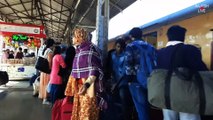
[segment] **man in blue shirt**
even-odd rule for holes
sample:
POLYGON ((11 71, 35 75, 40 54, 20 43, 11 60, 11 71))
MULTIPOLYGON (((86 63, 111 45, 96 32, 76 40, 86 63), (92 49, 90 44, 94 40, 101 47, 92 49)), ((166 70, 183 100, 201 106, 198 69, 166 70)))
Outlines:
POLYGON ((155 62, 156 60, 156 51, 154 47, 145 41, 141 39, 142 37, 142 33, 141 29, 136 27, 132 29, 129 33, 130 37, 133 41, 127 45, 125 52, 125 68, 126 78, 128 79, 129 83, 129 87, 138 115, 138 119, 141 120, 147 120, 149 119, 147 91, 147 78, 156 64, 155 62))
POLYGON ((112 70, 110 70, 112 73, 112 91, 114 94, 115 101, 119 101, 121 104, 121 112, 115 113, 118 117, 117 119, 122 120, 130 120, 132 119, 133 109, 133 104, 130 93, 128 85, 128 81, 125 78, 124 60, 125 56, 124 57, 125 42, 123 38, 120 38, 116 41, 115 46, 115 52, 114 50, 111 54, 111 66, 112 70), (115 94, 116 93, 118 94, 115 94))

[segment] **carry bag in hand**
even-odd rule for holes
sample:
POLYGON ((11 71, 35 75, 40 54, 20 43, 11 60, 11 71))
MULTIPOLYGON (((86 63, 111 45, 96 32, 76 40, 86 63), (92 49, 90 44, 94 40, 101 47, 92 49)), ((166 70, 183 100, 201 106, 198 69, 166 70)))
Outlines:
POLYGON ((49 64, 47 59, 42 57, 39 57, 37 60, 35 67, 36 69, 42 71, 40 72, 48 73, 48 75, 51 71, 49 67, 49 64))
MULTIPOLYGON (((171 66, 173 67, 168 70, 164 69, 157 69, 152 72, 151 75, 148 80, 148 99, 151 105, 161 108, 168 109, 170 109, 179 112, 191 113, 198 114, 209 115, 213 115, 213 71, 204 71, 200 72, 191 70, 186 68, 174 67, 174 65, 171 66)), ((174 62, 173 60, 172 63, 174 62)))
POLYGON ((64 98, 61 106, 61 112, 60 110, 61 114, 61 120, 70 120, 72 115, 73 103, 73 97, 68 96, 64 98))
POLYGON ((148 98, 151 105, 161 108, 170 109, 179 112, 193 113, 196 114, 213 115, 213 71, 206 71, 200 72, 191 76, 191 79, 184 79, 184 68, 183 67, 183 71, 178 71, 183 73, 182 75, 178 75, 177 73, 173 72, 171 76, 169 84, 166 83, 166 78, 168 74, 168 71, 164 69, 158 69, 153 71, 148 81, 148 98), (201 84, 198 79, 199 79, 203 82, 201 84))

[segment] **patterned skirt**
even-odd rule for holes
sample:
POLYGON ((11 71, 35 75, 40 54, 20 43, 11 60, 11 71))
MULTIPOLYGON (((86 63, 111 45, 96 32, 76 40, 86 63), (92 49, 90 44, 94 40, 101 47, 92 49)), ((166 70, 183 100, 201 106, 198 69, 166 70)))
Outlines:
POLYGON ((72 114, 71 120, 98 120, 99 116, 99 109, 97 107, 96 101, 96 97, 91 98, 88 96, 79 95, 75 95, 74 98, 74 104, 72 114))
MULTIPOLYGON (((84 80, 81 79, 77 80, 71 76, 70 77, 66 88, 65 95, 68 96, 72 96, 74 95, 73 107, 71 120, 98 120, 99 118, 99 111, 100 111, 97 105, 97 99, 95 95, 92 97, 91 98, 91 94, 86 93, 85 95, 79 95, 78 92, 81 87, 82 87, 83 83, 84 80)), ((93 91, 92 89, 88 89, 88 93, 90 90, 93 91)), ((93 87, 95 86, 91 86, 89 87, 93 87)))

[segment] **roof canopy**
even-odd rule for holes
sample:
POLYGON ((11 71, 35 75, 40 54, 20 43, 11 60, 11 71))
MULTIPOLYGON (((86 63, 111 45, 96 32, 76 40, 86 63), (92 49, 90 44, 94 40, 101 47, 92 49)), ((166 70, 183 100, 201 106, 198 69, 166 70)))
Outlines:
MULTIPOLYGON (((67 28, 73 28, 76 26, 80 26, 87 27, 91 31, 95 29, 96 19, 96 12, 97 0, 1 0, 0 3, 0 19, 7 22, 26 24, 42 25, 45 26, 46 32, 49 37, 54 37, 63 38, 66 33, 67 28)), ((110 18, 114 17, 117 14, 137 0, 110 0, 110 18)))

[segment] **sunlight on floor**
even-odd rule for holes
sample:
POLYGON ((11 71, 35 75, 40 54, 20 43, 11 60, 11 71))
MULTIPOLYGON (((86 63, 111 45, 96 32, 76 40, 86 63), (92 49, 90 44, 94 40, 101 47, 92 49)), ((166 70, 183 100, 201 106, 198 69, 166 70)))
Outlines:
POLYGON ((4 90, 0 90, 0 93, 4 92, 4 90))
POLYGON ((25 88, 29 87, 29 82, 27 81, 9 81, 6 85, 5 87, 5 85, 1 85, 0 88, 4 89, 13 88, 25 88))

